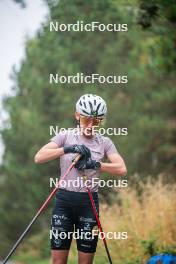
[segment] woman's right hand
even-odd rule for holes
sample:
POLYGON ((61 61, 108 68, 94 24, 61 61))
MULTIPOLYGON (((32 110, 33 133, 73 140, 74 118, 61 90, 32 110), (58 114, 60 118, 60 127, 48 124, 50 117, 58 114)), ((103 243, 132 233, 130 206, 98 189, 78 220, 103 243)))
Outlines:
POLYGON ((77 153, 81 155, 81 157, 85 159, 86 160, 88 160, 91 156, 91 154, 89 148, 88 149, 85 145, 81 144, 83 145, 74 144, 74 145, 65 146, 64 148, 64 152, 65 154, 70 153, 77 153))
POLYGON ((81 155, 80 161, 81 160, 85 162, 91 157, 91 155, 90 150, 84 145, 78 145, 76 144, 59 148, 57 144, 53 142, 50 142, 41 148, 36 154, 34 159, 35 161, 35 163, 44 163, 55 159, 60 157, 61 156, 68 153, 77 153, 81 155))

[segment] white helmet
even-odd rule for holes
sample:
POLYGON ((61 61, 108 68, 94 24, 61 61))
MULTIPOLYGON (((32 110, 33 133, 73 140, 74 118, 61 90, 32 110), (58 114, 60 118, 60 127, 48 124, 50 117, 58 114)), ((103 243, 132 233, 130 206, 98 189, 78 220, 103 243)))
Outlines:
POLYGON ((81 96, 77 102, 76 105, 76 111, 85 116, 86 116, 105 117, 107 110, 106 103, 101 97, 94 94, 86 94, 82 96, 81 96))

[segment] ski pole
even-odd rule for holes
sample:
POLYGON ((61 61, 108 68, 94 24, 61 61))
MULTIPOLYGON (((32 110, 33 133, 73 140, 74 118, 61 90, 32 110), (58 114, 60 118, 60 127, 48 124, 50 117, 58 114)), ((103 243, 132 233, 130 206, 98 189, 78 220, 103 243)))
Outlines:
MULTIPOLYGON (((93 211, 94 215, 95 215, 98 227, 100 231, 101 236, 104 244, 105 248, 108 258, 110 264, 112 264, 112 260, 110 254, 107 244, 105 237, 105 236, 102 235, 104 234, 103 230, 98 214, 94 201, 93 196, 89 187, 87 185, 86 188, 89 196, 93 211)), ((85 183, 86 179, 87 181, 87 176, 84 175, 83 178, 85 183)))
POLYGON ((51 200, 57 191, 58 190, 60 181, 64 179, 68 174, 79 159, 80 157, 79 153, 73 160, 71 164, 65 173, 59 181, 59 183, 57 185, 50 194, 36 214, 25 230, 21 235, 12 248, 2 263, 3 264, 7 263, 7 262, 12 255, 23 239, 30 229, 31 227, 39 216, 44 210, 48 205, 51 200))

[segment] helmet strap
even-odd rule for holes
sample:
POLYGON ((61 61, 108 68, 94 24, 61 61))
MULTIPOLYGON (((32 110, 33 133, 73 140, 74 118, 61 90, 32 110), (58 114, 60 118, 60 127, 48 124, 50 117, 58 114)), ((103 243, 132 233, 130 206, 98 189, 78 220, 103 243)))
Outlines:
POLYGON ((80 117, 78 121, 77 119, 77 127, 78 125, 80 129, 80 117))

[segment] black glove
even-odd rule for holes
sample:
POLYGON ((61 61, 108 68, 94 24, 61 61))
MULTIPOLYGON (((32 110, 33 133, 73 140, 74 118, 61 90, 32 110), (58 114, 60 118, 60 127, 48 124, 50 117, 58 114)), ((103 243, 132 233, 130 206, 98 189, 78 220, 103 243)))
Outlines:
POLYGON ((84 156, 82 156, 76 163, 74 166, 76 169, 81 170, 82 170, 82 169, 85 165, 88 159, 84 156))
POLYGON ((65 146, 64 148, 64 152, 65 154, 70 153, 77 153, 81 155, 80 161, 82 159, 88 160, 91 156, 91 154, 89 148, 88 149, 85 145, 81 145, 73 144, 75 145, 65 146))
POLYGON ((87 161, 83 160, 82 161, 80 160, 75 164, 75 168, 77 168, 79 170, 90 169, 97 170, 101 168, 101 166, 100 162, 95 161, 97 160, 92 160, 90 157, 87 161))

